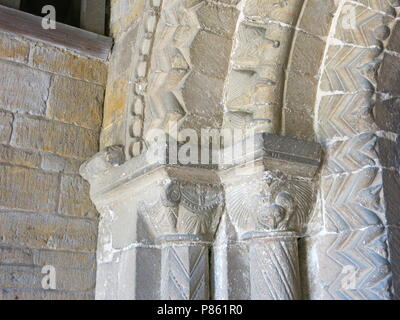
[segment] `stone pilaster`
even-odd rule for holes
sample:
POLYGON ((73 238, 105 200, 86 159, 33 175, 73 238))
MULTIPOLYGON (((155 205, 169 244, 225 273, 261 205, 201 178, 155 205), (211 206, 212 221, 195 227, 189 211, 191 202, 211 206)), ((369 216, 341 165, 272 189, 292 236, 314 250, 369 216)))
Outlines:
MULTIPOLYGON (((298 246, 298 239, 302 237, 307 227, 314 204, 315 175, 319 166, 321 157, 320 147, 316 144, 286 137, 282 137, 271 135, 257 135, 254 140, 255 145, 252 162, 249 157, 243 157, 233 165, 222 167, 220 173, 225 192, 227 221, 231 228, 228 232, 226 226, 221 231, 225 230, 225 249, 227 253, 237 244, 244 245, 247 249, 241 254, 247 257, 248 264, 244 271, 248 275, 241 282, 248 282, 249 294, 247 298, 252 299, 290 300, 301 299, 301 294, 298 246)), ((243 283, 233 283, 233 278, 226 274, 230 264, 234 264, 239 259, 236 257, 227 262, 227 266, 215 272, 227 278, 227 286, 247 286, 243 283)), ((233 294, 220 295, 217 288, 215 295, 222 298, 229 299, 237 298, 235 290, 229 289, 233 294)), ((223 250, 217 241, 218 251, 223 250)))
POLYGON ((207 300, 210 298, 209 283, 209 245, 204 243, 193 243, 191 242, 177 243, 170 241, 162 246, 161 283, 161 298, 164 300, 207 300))
POLYGON ((296 300, 301 299, 300 274, 299 269, 298 243, 298 236, 293 233, 287 232, 280 234, 260 234, 254 237, 249 240, 251 294, 253 300, 296 300))
POLYGON ((100 226, 98 252, 97 299, 168 299, 175 300, 210 299, 209 273, 209 251, 223 211, 223 195, 218 176, 211 170, 167 164, 163 161, 151 161, 145 154, 122 164, 123 147, 114 147, 104 151, 83 166, 81 171, 83 176, 91 182, 91 197, 102 216, 100 226), (131 278, 128 285, 122 280, 130 272, 131 278), (110 270, 114 270, 118 274, 112 279, 110 270), (132 257, 125 258, 131 252, 132 257), (116 287, 108 288, 111 284, 116 287))

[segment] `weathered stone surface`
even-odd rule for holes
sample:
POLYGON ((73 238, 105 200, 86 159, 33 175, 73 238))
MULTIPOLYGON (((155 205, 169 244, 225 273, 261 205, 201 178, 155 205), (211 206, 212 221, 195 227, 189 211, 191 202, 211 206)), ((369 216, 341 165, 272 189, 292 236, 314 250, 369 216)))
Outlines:
POLYGON ((207 300, 210 298, 209 277, 209 251, 207 245, 196 245, 192 244, 182 245, 172 245, 167 245, 162 248, 161 275, 162 275, 161 284, 161 299, 166 300, 207 300))
POLYGON ((0 251, 2 258, 2 264, 12 266, 20 266, 42 267, 47 265, 51 265, 61 269, 61 268, 90 269, 95 269, 95 254, 74 252, 66 251, 48 250, 25 248, 0 245, 0 251))
POLYGON ((99 128, 101 124, 104 87, 107 75, 107 64, 103 61, 91 59, 37 41, 20 39, 12 34, 0 34, 0 299, 93 299, 96 273, 95 254, 97 235, 97 214, 88 197, 89 192, 87 184, 77 175, 82 162, 98 150, 99 128), (41 282, 44 276, 41 272, 44 265, 55 266, 57 274, 57 290, 43 290, 41 282), (63 174, 75 175, 71 181, 63 180, 63 174))
POLYGON ((112 260, 108 263, 98 263, 97 268, 97 283, 104 283, 104 286, 96 286, 96 300, 153 300, 161 298, 160 284, 161 278, 160 265, 161 267, 161 250, 157 248, 136 247, 128 250, 120 251, 115 253, 112 260), (121 282, 117 279, 123 279, 121 282))
POLYGON ((68 174, 77 174, 79 171, 79 169, 83 162, 83 160, 79 160, 58 156, 54 154, 48 153, 41 153, 41 162, 40 167, 44 170, 50 172, 62 172, 68 174))
POLYGON ((0 245, 0 254, 2 258, 2 265, 33 265, 33 254, 31 249, 27 248, 21 248, 9 246, 0 245))
POLYGON ((374 46, 380 46, 382 41, 388 38, 390 34, 389 24, 394 22, 392 18, 370 9, 363 6, 356 5, 353 3, 346 3, 339 17, 339 22, 336 29, 335 37, 343 42, 365 47, 374 46))
POLYGON ((289 69, 289 75, 286 81, 285 98, 285 105, 283 111, 283 131, 286 135, 306 140, 313 140, 315 134, 313 126, 314 119, 313 114, 314 105, 316 100, 318 88, 317 84, 318 82, 315 76, 304 74, 293 69, 289 69))
POLYGON ((370 168, 357 173, 336 175, 322 178, 321 184, 322 188, 322 195, 325 200, 325 227, 327 231, 336 232, 363 228, 368 226, 381 225, 386 223, 384 199, 382 184, 382 173, 376 168, 370 168))
MULTIPOLYGON (((126 107, 127 123, 113 126, 108 122, 104 134, 108 139, 125 145, 123 136, 106 132, 115 129, 127 132, 127 155, 133 144, 141 140, 149 129, 166 127, 165 122, 170 119, 179 120, 180 128, 219 126, 231 128, 253 128, 260 132, 287 135, 307 140, 317 140, 325 144, 325 159, 320 178, 316 177, 321 153, 317 157, 302 143, 286 138, 261 145, 253 154, 263 153, 254 166, 247 167, 244 160, 231 167, 221 166, 219 173, 224 187, 226 211, 221 220, 213 249, 212 284, 213 298, 300 298, 299 278, 309 282, 302 294, 312 298, 391 298, 391 279, 390 262, 385 253, 386 240, 383 228, 399 223, 394 208, 399 207, 393 190, 398 190, 398 157, 396 135, 378 131, 387 129, 397 133, 395 121, 397 88, 396 68, 395 53, 387 51, 388 59, 382 55, 393 27, 396 3, 388 1, 354 1, 347 3, 331 0, 322 3, 318 0, 273 2, 249 0, 239 5, 238 1, 199 1, 186 6, 180 1, 161 1, 146 4, 135 39, 141 53, 131 58, 135 96, 127 99, 127 94, 118 95, 126 107), (366 274, 355 290, 343 293, 335 287, 341 272, 337 267, 346 260, 366 274), (356 23, 353 29, 346 28, 349 8, 356 14, 356 23), (317 238, 306 239, 298 252, 297 238, 317 233, 317 238), (246 241, 246 248, 240 247, 237 241, 246 241), (151 11, 155 10, 160 14, 152 18, 151 11)), ((158 246, 157 235, 172 234, 184 225, 173 222, 180 217, 173 200, 183 196, 182 190, 169 181, 166 196, 162 188, 151 187, 147 179, 154 174, 154 168, 143 165, 145 155, 139 156, 147 148, 139 148, 127 157, 137 157, 120 166, 99 165, 98 172, 87 176, 92 183, 92 196, 99 205, 103 216, 100 229, 99 258, 104 267, 100 281, 110 288, 113 298, 121 291, 110 274, 116 268, 118 252, 134 246, 148 244, 158 246), (126 186, 152 189, 154 196, 135 193, 135 198, 117 185, 123 180, 126 186)), ((180 233, 181 254, 174 250, 173 238, 158 238, 167 242, 162 261, 165 269, 178 274, 178 284, 185 270, 176 270, 174 260, 181 266, 193 266, 192 262, 178 258, 191 256, 185 246, 190 242, 197 249, 195 241, 186 239, 193 234, 180 233)), ((191 297, 190 275, 175 294, 186 292, 186 298, 191 297)), ((161 275, 161 285, 169 291, 173 286, 168 282, 169 276, 161 275)), ((129 65, 125 55, 120 55, 121 65, 129 65)), ((102 296, 107 297, 107 289, 101 287, 102 296)), ((122 119, 119 111, 113 119, 122 119)))
POLYGON ((398 1, 396 0, 383 1, 365 0, 354 0, 357 2, 365 6, 375 10, 378 11, 383 12, 389 15, 395 16, 396 14, 395 8, 398 6, 398 1))
POLYGON ((304 2, 302 16, 299 17, 298 26, 301 29, 307 32, 317 36, 327 36, 329 32, 334 15, 337 8, 338 2, 334 0, 327 0, 323 2, 316 0, 309 0, 304 2))
POLYGON ((388 50, 400 53, 400 44, 399 40, 400 34, 400 25, 397 23, 394 27, 391 34, 391 40, 388 45, 388 50))
POLYGON ((88 181, 102 175, 103 173, 112 168, 122 165, 125 161, 125 151, 123 146, 113 146, 104 148, 102 152, 97 153, 96 156, 84 163, 81 167, 79 171, 81 176, 88 181))
POLYGON ((0 252, 2 259, 2 263, 0 267, 0 280, 2 289, 0 291, 0 299, 65 299, 69 300, 80 299, 94 299, 93 293, 95 282, 95 254, 73 252, 69 251, 51 250, 42 250, 16 247, 0 245, 0 252), (54 266, 56 271, 56 284, 57 290, 42 290, 41 282, 44 276, 41 272, 42 268, 49 265, 54 266))
POLYGON ((108 83, 105 95, 104 110, 104 119, 103 126, 108 127, 112 124, 119 118, 123 116, 126 105, 128 92, 128 78, 121 78, 114 81, 108 83))
POLYGON ((380 129, 399 134, 400 132, 400 125, 397 120, 400 115, 400 98, 391 98, 386 100, 379 99, 375 105, 373 111, 374 118, 376 122, 377 127, 380 129))
MULTIPOLYGON (((190 122, 190 127, 199 130, 202 123, 209 127, 221 126, 222 120, 222 101, 224 82, 224 75, 228 72, 229 58, 232 47, 232 40, 225 34, 211 28, 215 27, 204 17, 204 11, 211 10, 228 10, 228 6, 219 3, 193 2, 184 5, 179 1, 165 1, 163 5, 159 18, 153 19, 150 6, 145 10, 144 21, 148 23, 143 32, 147 38, 137 39, 143 48, 138 59, 143 62, 137 64, 136 88, 143 88, 148 84, 145 90, 137 90, 134 102, 139 98, 144 101, 146 110, 145 119, 145 126, 141 135, 145 135, 152 128, 167 128, 169 121, 181 120, 179 127, 190 122), (191 119, 192 115, 203 118, 201 124, 191 119), (149 25, 153 27, 157 24, 157 31, 153 34, 149 25), (154 39, 152 50, 147 39, 154 39), (141 72, 146 65, 151 66, 145 73, 141 72), (147 56, 151 51, 151 57, 147 56)), ((226 24, 225 28, 231 28, 230 33, 234 30, 234 24, 226 24)), ((131 136, 132 147, 139 137, 131 136)), ((158 4, 151 4, 156 8, 158 4)), ((228 14, 227 19, 231 19, 228 14)), ((132 118, 132 122, 137 119, 132 118)))
MULTIPOLYGON (((161 265, 152 266, 158 270, 161 268, 160 298, 187 299, 208 299, 211 294, 207 279, 209 278, 208 243, 214 240, 216 230, 227 235, 219 235, 217 258, 224 253, 231 241, 248 239, 250 248, 238 251, 245 255, 237 258, 239 263, 258 256, 254 252, 249 256, 246 252, 251 251, 251 237, 257 238, 257 232, 274 248, 283 248, 288 241, 288 250, 294 254, 288 254, 284 260, 284 253, 280 254, 282 261, 285 261, 285 272, 287 271, 289 289, 286 296, 295 299, 299 298, 298 266, 292 272, 289 265, 298 263, 296 233, 285 233, 279 239, 278 230, 303 230, 313 202, 311 180, 318 167, 321 150, 314 142, 304 142, 286 137, 259 134, 260 152, 257 159, 259 167, 253 168, 250 164, 247 169, 244 162, 219 174, 224 177, 222 183, 225 187, 225 197, 222 199, 220 179, 211 171, 199 168, 171 167, 159 165, 155 168, 138 157, 119 166, 111 167, 98 162, 105 157, 104 152, 84 164, 80 172, 92 183, 92 192, 90 193, 102 215, 99 230, 98 262, 102 264, 101 295, 105 295, 109 286, 114 295, 123 291, 111 283, 111 275, 107 278, 107 273, 115 270, 118 260, 115 255, 129 248, 149 245, 161 247, 161 265), (269 227, 268 213, 275 205, 294 218, 280 219, 275 228, 272 221, 269 227), (221 231, 220 214, 224 200, 226 204, 225 223, 228 220, 232 221, 230 228, 236 230, 227 234, 221 231), (281 171, 302 177, 287 177, 281 171), (260 223, 265 210, 265 224, 260 223), (113 181, 113 187, 109 189, 109 181, 113 181), (98 174, 93 174, 93 169, 97 168, 98 174), (151 195, 144 190, 152 189, 151 195), (254 175, 247 175, 253 169, 254 175)), ((255 282, 260 282, 259 275, 247 276, 249 268, 237 283, 252 279, 250 297, 255 299, 263 297, 255 282)), ((241 294, 235 289, 231 293, 227 287, 217 288, 215 282, 213 295, 220 297, 244 297, 249 292, 241 294)), ((226 266, 213 266, 214 273, 222 273, 221 277, 236 275, 234 270, 226 270, 226 266)), ((213 281, 220 282, 222 280, 214 275, 213 281)), ((278 274, 276 267, 269 270, 278 274)), ((257 269, 256 263, 251 264, 253 269, 257 269)), ((277 299, 280 293, 271 294, 277 299)), ((272 265, 267 261, 265 267, 272 265)), ((136 274, 140 278, 145 275, 136 274)), ((273 278, 278 281, 279 276, 273 278)), ((154 292, 160 289, 153 288, 154 292)))
MULTIPOLYGON (((2 288, 25 289, 42 289, 42 285, 41 282, 44 275, 41 273, 42 267, 24 266, 0 266, 0 285, 2 288)), ((57 268, 56 266, 56 286, 57 290, 66 291, 73 291, 90 292, 94 290, 95 282, 95 273, 93 270, 89 271, 88 270, 57 268)))
POLYGON ((19 9, 21 1, 22 0, 2 0, 1 3, 1 5, 16 9, 19 9))
POLYGON ((328 146, 327 149, 326 163, 322 173, 325 176, 329 175, 355 172, 367 168, 385 168, 391 170, 400 167, 398 149, 398 143, 388 139, 380 137, 374 133, 365 133, 351 139, 334 143, 328 146))
POLYGON ((378 130, 378 126, 376 125, 374 120, 378 119, 382 119, 384 113, 382 112, 378 115, 374 117, 373 112, 374 106, 373 93, 367 92, 366 93, 348 94, 343 94, 331 95, 322 97, 318 117, 318 126, 317 135, 320 141, 326 141, 333 140, 336 138, 340 139, 354 137, 365 132, 370 131, 378 130))
MULTIPOLYGON (((222 115, 221 110, 214 107, 220 105, 221 105, 222 94, 223 90, 223 81, 220 79, 210 77, 198 72, 193 72, 188 77, 186 81, 185 86, 183 89, 183 96, 186 101, 196 101, 196 103, 187 104, 188 112, 205 117, 209 117, 210 127, 218 127, 218 124, 222 122, 222 115)), ((196 128, 194 124, 192 124, 192 128, 196 128)))
POLYGON ((95 252, 97 236, 97 223, 86 219, 73 219, 45 213, 27 213, 11 211, 0 211, 0 235, 3 244, 15 246, 25 246, 31 248, 61 250, 68 250, 84 252, 95 252))
POLYGON ((191 45, 191 61, 194 65, 194 69, 212 78, 219 78, 224 77, 228 68, 229 61, 228 57, 230 53, 232 45, 232 41, 224 37, 208 32, 200 31, 196 36, 191 45))
MULTIPOLYGON (((80 173, 91 182, 91 194, 101 214, 97 254, 98 264, 96 295, 98 299, 158 299, 163 298, 268 299, 391 299, 399 295, 400 272, 397 267, 399 240, 399 176, 398 61, 398 0, 319 1, 211 0, 111 0, 111 31, 116 41, 108 79, 101 145, 109 147, 83 166, 80 173), (234 161, 213 166, 163 166, 158 160, 148 159, 147 133, 154 128, 166 129, 169 120, 177 120, 179 129, 224 128, 251 129, 271 139, 254 139, 255 149, 234 161), (324 145, 323 163, 320 169, 321 149, 314 143, 291 139, 286 136, 319 142, 324 145)), ((101 105, 93 88, 105 83, 105 64, 41 44, 31 43, 30 65, 52 78, 46 118, 21 115, 45 109, 10 109, 17 113, 10 148, 9 144, 11 128, 6 120, 4 142, 0 140, 0 163, 42 174, 46 171, 58 178, 56 215, 3 211, 7 218, 0 222, 0 258, 4 257, 0 279, 8 288, 0 292, 2 298, 23 298, 36 294, 42 298, 89 298, 93 288, 92 264, 96 225, 85 184, 76 175, 76 165, 97 150, 99 117, 93 117, 84 106, 101 105), (41 290, 35 272, 41 263, 56 264, 62 271, 62 289, 49 294, 41 290), (67 283, 74 268, 78 269, 79 277, 67 283), (67 231, 74 223, 90 223, 86 228, 76 225, 71 232, 67 231), (85 251, 80 256, 66 255, 72 250, 85 251)), ((11 43, 0 37, 0 58, 7 67, 27 60, 20 42, 11 43)), ((40 71, 21 66, 35 74, 40 71)))
POLYGON ((236 49, 232 58, 233 62, 239 66, 247 67, 260 68, 260 70, 255 70, 260 73, 260 76, 267 76, 266 71, 262 70, 269 65, 277 65, 281 68, 287 64, 287 60, 291 45, 293 33, 292 29, 275 23, 265 24, 255 24, 245 21, 240 26, 238 32, 238 36, 240 40, 240 44, 236 49))
POLYGON ((278 23, 254 22, 249 19, 243 18, 239 25, 231 58, 231 66, 226 81, 224 96, 225 108, 225 127, 242 128, 250 128, 259 132, 278 133, 281 129, 282 109, 285 80, 284 74, 288 64, 294 30, 286 25, 282 25, 278 23), (233 117, 234 121, 228 121, 233 117))
MULTIPOLYGON (((95 255, 92 254, 50 250, 42 250, 4 246, 0 246, 0 253, 2 257, 2 264, 0 267, 0 281, 3 295, 0 294, 1 299, 13 299, 11 294, 15 294, 14 298, 29 299, 30 289, 36 289, 38 296, 35 298, 45 299, 39 293, 42 287, 41 282, 44 275, 41 273, 42 267, 50 265, 54 266, 56 271, 56 286, 58 292, 64 290, 81 292, 81 299, 86 299, 83 294, 86 290, 86 296, 90 296, 90 292, 94 291, 95 279, 95 255), (17 292, 21 292, 22 296, 19 296, 17 292)), ((51 299, 56 299, 57 293, 51 290, 54 296, 50 295, 51 299)), ((74 300, 72 291, 71 294, 64 297, 74 300)))
POLYGON ((380 73, 385 76, 380 77, 380 80, 377 88, 379 92, 389 93, 393 96, 396 97, 400 96, 400 90, 399 86, 400 82, 400 76, 396 71, 400 65, 400 58, 393 55, 385 54, 381 68, 380 73))
POLYGON ((19 149, 6 145, 0 145, 0 162, 20 166, 36 168, 40 166, 41 159, 39 154, 35 152, 27 151, 19 149))
POLYGON ((55 212, 57 208, 59 182, 58 176, 53 174, 44 173, 39 170, 5 165, 0 165, 0 208, 17 209, 44 212, 55 212))
POLYGON ((63 175, 61 179, 60 198, 60 208, 59 213, 64 215, 80 217, 89 218, 97 218, 97 212, 92 203, 89 197, 89 187, 88 183, 78 176, 71 176, 63 175))
POLYGON ((287 107, 283 109, 284 115, 284 129, 285 135, 296 138, 310 141, 314 139, 313 125, 314 121, 314 117, 310 115, 310 113, 298 110, 298 108, 287 107))
POLYGON ((0 110, 0 143, 8 143, 10 139, 12 131, 13 117, 14 116, 10 113, 5 111, 0 110))
MULTIPOLYGON (((325 208, 324 213, 325 229, 330 232, 338 232, 361 229, 371 226, 381 226, 396 225, 400 222, 396 209, 398 205, 398 198, 395 193, 399 185, 399 174, 392 169, 381 169, 378 164, 370 163, 378 160, 371 157, 366 157, 362 161, 371 162, 364 167, 361 162, 358 168, 351 167, 352 155, 357 156, 357 152, 351 153, 347 153, 345 148, 343 154, 347 154, 347 158, 339 158, 333 163, 338 165, 342 164, 344 168, 350 171, 354 168, 354 172, 343 172, 339 174, 334 174, 322 178, 321 182, 322 192, 325 208)), ((353 146, 354 151, 358 149, 353 146)))
POLYGON ((0 67, 1 71, 0 78, 1 85, 0 90, 0 107, 12 111, 26 112, 37 115, 44 115, 46 108, 46 104, 50 83, 50 75, 18 64, 0 61, 0 67))
POLYGON ((135 44, 137 40, 138 27, 136 25, 132 25, 128 30, 119 37, 116 38, 116 42, 113 50, 113 54, 110 61, 106 92, 104 106, 104 115, 103 128, 107 128, 111 135, 117 136, 122 134, 125 140, 125 131, 123 128, 116 126, 111 128, 121 117, 125 116, 125 109, 129 100, 129 97, 132 93, 129 88, 129 82, 132 76, 131 69, 132 69, 135 44))
POLYGON ((103 61, 91 59, 73 54, 53 47, 36 46, 31 54, 34 67, 46 71, 92 82, 102 85, 105 85, 107 78, 107 69, 106 65, 103 61))
POLYGON ((132 57, 134 53, 134 47, 136 43, 138 36, 138 25, 132 25, 128 30, 119 37, 115 38, 115 43, 113 49, 113 53, 110 59, 109 65, 108 76, 108 83, 109 83, 116 79, 120 78, 124 75, 128 75, 133 62, 132 57))
POLYGON ((393 29, 395 9, 399 5, 397 1, 366 1, 353 2, 346 2, 336 14, 337 21, 334 38, 328 41, 327 55, 322 76, 316 118, 318 140, 326 144, 326 160, 322 170, 321 185, 321 208, 324 231, 317 237, 309 241, 310 246, 306 249, 308 273, 304 278, 310 280, 307 290, 309 299, 391 299, 397 294, 393 291, 394 283, 398 283, 398 274, 391 269, 397 262, 391 258, 388 252, 390 245, 387 236, 387 227, 398 224, 398 216, 393 209, 398 206, 397 192, 398 188, 398 157, 397 136, 380 131, 389 128, 395 132, 397 126, 391 118, 396 118, 395 103, 392 96, 397 94, 396 54, 385 50, 390 47, 392 41, 389 37, 393 29), (314 263, 317 255, 318 262, 314 263))
POLYGON ((373 227, 363 230, 355 231, 338 234, 332 234, 322 235, 318 240, 318 246, 311 245, 312 254, 316 255, 318 267, 314 270, 317 277, 314 281, 314 285, 312 291, 311 299, 336 300, 384 300, 393 298, 393 290, 391 286, 391 277, 387 275, 390 271, 390 262, 387 241, 387 231, 382 228, 373 227))
POLYGON ((228 245, 214 246, 212 251, 213 253, 212 274, 211 276, 212 280, 211 284, 212 288, 212 299, 219 300, 250 300, 250 278, 248 252, 248 247, 246 244, 234 243, 229 243, 228 245))
POLYGON ((37 289, 0 289, 0 299, 3 300, 94 300, 94 294, 90 293, 72 292, 37 289))
POLYGON ((326 67, 322 77, 321 88, 323 91, 332 92, 336 91, 353 93, 359 91, 374 90, 374 84, 377 82, 374 76, 377 66, 377 60, 375 60, 380 54, 381 49, 373 48, 368 49, 352 46, 340 46, 333 45, 330 46, 327 54, 326 67))
POLYGON ((201 27, 206 30, 212 30, 213 33, 219 34, 229 38, 233 36, 236 28, 236 24, 239 12, 238 9, 232 6, 228 6, 218 5, 218 3, 205 3, 197 12, 198 19, 201 27))
POLYGON ((139 20, 144 6, 145 0, 141 0, 137 1, 128 0, 118 1, 112 0, 110 21, 111 33, 117 38, 128 28, 132 25, 138 20, 139 20))
POLYGON ((15 146, 29 149, 40 150, 57 154, 61 156, 85 159, 96 153, 98 149, 98 133, 96 131, 58 122, 51 121, 40 118, 33 118, 21 116, 17 116, 14 122, 14 129, 11 144, 15 146))
POLYGON ((287 237, 283 236, 282 238, 260 238, 250 240, 249 247, 249 254, 251 293, 251 300, 299 300, 301 295, 297 239, 294 237, 287 237))
POLYGON ((95 253, 85 253, 66 251, 42 250, 32 249, 33 260, 33 264, 37 266, 53 265, 53 266, 61 268, 74 268, 82 270, 90 270, 94 271, 96 264, 96 258, 95 253))
POLYGON ((68 123, 74 124, 86 128, 93 129, 97 129, 101 126, 102 118, 102 110, 104 91, 103 87, 85 82, 58 76, 56 76, 52 82, 48 102, 47 117, 68 123))
POLYGON ((126 138, 125 133, 126 135, 126 129, 125 131, 126 123, 125 118, 122 116, 113 121, 113 123, 107 127, 103 127, 101 131, 100 140, 100 150, 115 145, 123 145, 126 138))
POLYGON ((248 0, 245 5, 244 14, 250 18, 257 19, 263 19, 268 18, 272 20, 294 25, 296 25, 297 19, 304 1, 298 0, 287 2, 275 3, 267 1, 259 0, 248 0))
POLYGON ((297 32, 295 36, 294 43, 294 47, 290 50, 292 50, 291 62, 290 67, 297 71, 303 75, 310 75, 315 78, 318 75, 320 66, 322 62, 324 50, 326 45, 324 41, 318 38, 303 32, 297 32), (312 52, 307 48, 313 48, 312 52))
POLYGON ((24 63, 28 63, 28 57, 30 48, 29 43, 16 39, 4 34, 0 34, 0 59, 7 60, 24 63))

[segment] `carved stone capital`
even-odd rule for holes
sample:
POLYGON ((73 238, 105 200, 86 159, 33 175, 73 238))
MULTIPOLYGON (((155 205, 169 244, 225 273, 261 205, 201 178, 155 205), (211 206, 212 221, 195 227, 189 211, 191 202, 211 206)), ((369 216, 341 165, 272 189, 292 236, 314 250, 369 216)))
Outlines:
POLYGON ((210 242, 214 237, 222 213, 223 205, 223 194, 220 185, 216 185, 192 181, 182 180, 171 174, 170 179, 163 181, 160 195, 158 201, 151 203, 144 201, 140 202, 139 209, 145 220, 155 232, 155 238, 156 242, 174 241, 205 241, 210 242))
POLYGON ((314 177, 319 167, 321 156, 320 145, 291 138, 271 135, 256 135, 255 140, 255 147, 252 162, 249 157, 244 157, 233 165, 224 168, 219 172, 223 183, 225 192, 227 212, 235 228, 239 239, 252 237, 252 233, 269 235, 268 234, 287 232, 302 233, 308 222, 314 203, 315 189, 314 177))
MULTIPOLYGON (((199 167, 194 168, 177 165, 164 164, 156 158, 149 158, 144 155, 132 159, 118 166, 114 166, 107 160, 111 158, 106 150, 82 166, 82 172, 91 184, 91 197, 101 214, 98 251, 98 264, 102 269, 106 265, 115 265, 120 253, 134 251, 135 259, 122 262, 123 268, 132 268, 138 277, 146 277, 149 273, 153 275, 146 284, 151 292, 157 292, 158 298, 175 300, 184 299, 209 299, 209 251, 219 224, 224 206, 223 190, 217 172, 199 167), (151 252, 150 256, 143 252, 151 252), (143 264, 149 268, 141 268, 143 264)), ((140 288, 135 279, 130 294, 136 297, 140 297, 140 288)))
MULTIPOLYGON (((216 167, 203 167, 169 163, 167 153, 161 151, 161 157, 148 157, 145 153, 122 164, 121 148, 110 148, 100 153, 81 167, 81 174, 91 183, 91 197, 101 215, 98 254, 98 265, 113 264, 118 254, 134 249, 139 258, 145 256, 144 251, 153 249, 153 256, 142 258, 151 270, 141 270, 143 274, 150 271, 159 275, 159 284, 156 277, 152 284, 164 299, 207 299, 209 295, 209 250, 221 233, 226 231, 226 223, 230 223, 229 231, 223 237, 225 242, 236 241, 250 248, 243 257, 248 265, 251 294, 254 298, 274 298, 295 299, 300 298, 297 241, 306 226, 313 206, 314 177, 319 165, 321 153, 317 144, 271 135, 257 134, 252 140, 254 144, 251 152, 227 165, 223 161, 216 167), (273 277, 272 282, 261 277, 266 273, 273 277)), ((138 269, 139 260, 124 261, 124 265, 138 269)), ((163 151, 169 146, 165 144, 156 147, 163 151)))
MULTIPOLYGON (((100 153, 82 166, 81 173, 91 184, 91 197, 98 209, 102 215, 113 215, 114 219, 125 219, 127 214, 132 216, 131 220, 136 222, 134 230, 136 242, 155 243, 170 241, 212 241, 217 228, 224 205, 223 192, 219 178, 215 172, 199 167, 195 168, 176 165, 163 164, 155 158, 153 163, 144 155, 130 160, 120 165, 114 165, 116 158, 115 147, 100 153)), ((125 226, 133 227, 131 223, 125 226)))

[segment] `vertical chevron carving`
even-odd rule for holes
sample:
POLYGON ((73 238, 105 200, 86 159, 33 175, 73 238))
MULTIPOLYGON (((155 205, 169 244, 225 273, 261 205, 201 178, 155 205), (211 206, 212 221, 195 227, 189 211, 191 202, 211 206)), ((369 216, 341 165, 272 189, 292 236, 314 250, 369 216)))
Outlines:
POLYGON ((355 6, 351 4, 346 4, 339 19, 339 23, 337 27, 335 37, 340 40, 350 44, 354 44, 365 47, 376 46, 381 46, 383 45, 382 41, 386 40, 390 33, 390 29, 388 25, 394 22, 393 18, 386 16, 381 13, 362 6, 355 6), (346 26, 344 29, 343 23, 349 14, 354 14, 354 19, 355 27, 346 26), (352 9, 352 12, 348 9, 352 9))
POLYGON ((323 175, 351 172, 361 169, 368 166, 373 167, 377 167, 381 164, 378 155, 378 137, 373 133, 364 133, 350 140, 336 143, 328 147, 328 153, 325 168, 324 166, 323 175))
POLYGON ((168 245, 162 249, 162 284, 161 289, 162 299, 169 300, 207 300, 209 297, 209 286, 208 282, 209 276, 208 248, 204 246, 188 245, 180 245, 168 245))
POLYGON ((336 175, 322 178, 322 195, 325 201, 325 226, 327 230, 335 232, 365 228, 366 226, 381 225, 385 222, 385 211, 382 176, 382 172, 376 168, 370 168, 357 173, 336 175))
POLYGON ((329 92, 334 91, 354 93, 360 91, 374 91, 376 84, 376 78, 375 76, 381 59, 377 59, 381 53, 381 49, 369 49, 350 46, 331 46, 329 49, 325 71, 322 78, 321 89, 329 92))
POLYGON ((344 1, 343 11, 338 14, 338 19, 327 54, 319 88, 320 99, 316 124, 318 139, 326 144, 326 160, 322 173, 321 184, 322 210, 325 231, 332 234, 320 236, 319 245, 321 286, 323 293, 322 299, 391 299, 393 293, 392 282, 391 261, 388 252, 387 230, 383 227, 388 225, 391 213, 392 194, 386 191, 397 186, 386 180, 386 166, 392 166, 394 152, 390 141, 380 138, 376 132, 380 129, 375 122, 373 110, 377 99, 382 99, 377 91, 380 69, 384 57, 383 53, 388 44, 394 25, 396 13, 395 7, 399 5, 399 1, 385 0, 344 1), (354 289, 343 287, 345 267, 356 270, 356 280, 354 289), (355 13, 355 28, 346 28, 341 21, 351 8, 355 13))
POLYGON ((392 299, 391 276, 387 244, 387 233, 385 229, 381 228, 369 228, 365 230, 326 236, 322 239, 323 249, 319 261, 322 269, 330 271, 322 274, 321 281, 325 282, 323 299, 331 299, 344 300, 353 299, 357 300, 362 299, 371 300, 392 299), (355 271, 355 287, 346 288, 344 279, 345 275, 342 271, 349 266, 355 271))
POLYGON ((321 140, 325 141, 336 138, 353 137, 364 132, 377 130, 378 128, 374 121, 372 114, 372 109, 374 105, 373 93, 362 93, 358 94, 344 94, 326 96, 321 99, 321 108, 319 113, 318 126, 318 132, 321 140))
POLYGON ((395 17, 396 16, 396 12, 395 7, 398 7, 400 3, 399 4, 399 0, 354 0, 357 2, 372 9, 376 10, 395 17))

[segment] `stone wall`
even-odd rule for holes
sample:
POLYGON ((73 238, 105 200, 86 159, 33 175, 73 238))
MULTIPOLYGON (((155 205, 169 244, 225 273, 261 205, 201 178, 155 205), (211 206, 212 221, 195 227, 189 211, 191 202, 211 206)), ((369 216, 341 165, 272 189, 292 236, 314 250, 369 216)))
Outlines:
POLYGON ((99 131, 102 121, 103 103, 107 70, 105 62, 77 55, 72 52, 40 43, 17 38, 12 35, 0 34, 0 299, 92 299, 94 295, 96 267, 96 250, 98 213, 89 199, 87 183, 79 176, 78 171, 83 161, 98 151, 99 131), (57 290, 46 291, 42 289, 42 268, 45 264, 55 266, 57 273, 57 290))

